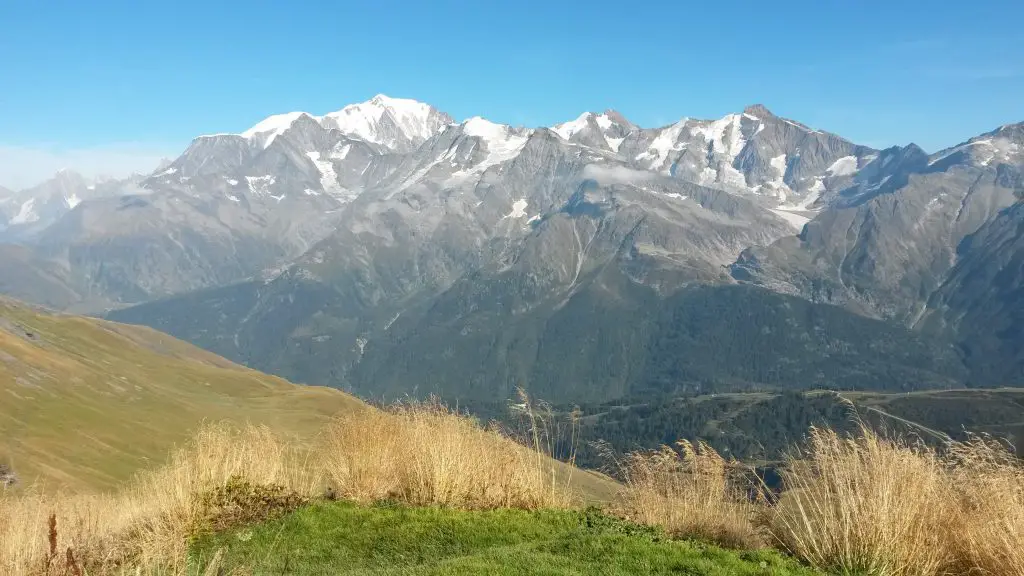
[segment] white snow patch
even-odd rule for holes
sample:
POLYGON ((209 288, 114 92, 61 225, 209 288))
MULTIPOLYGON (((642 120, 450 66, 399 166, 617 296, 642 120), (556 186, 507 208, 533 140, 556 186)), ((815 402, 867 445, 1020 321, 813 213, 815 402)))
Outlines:
POLYGON ((864 190, 870 192, 878 190, 888 182, 892 175, 888 175, 883 177, 879 182, 873 185, 866 187, 864 190))
POLYGON ((621 145, 625 138, 617 138, 605 137, 606 141, 613 152, 618 152, 621 145))
POLYGON ((288 130, 297 119, 307 113, 303 112, 292 112, 288 113, 271 116, 258 123, 254 126, 240 135, 249 139, 253 139, 259 137, 264 137, 263 147, 268 148, 275 138, 288 130))
POLYGON ((777 173, 776 178, 766 184, 779 191, 783 191, 788 189, 788 186, 785 182, 784 178, 787 170, 788 158, 786 154, 781 154, 781 155, 774 157, 769 160, 769 164, 777 173))
POLYGON ((702 135, 706 142, 711 142, 714 152, 727 155, 729 163, 741 152, 745 144, 745 140, 742 135, 740 123, 741 115, 732 114, 708 123, 700 123, 690 128, 691 133, 702 135))
POLYGON ((39 216, 34 209, 35 198, 31 198, 20 206, 19 211, 9 222, 11 225, 32 223, 39 220, 39 216))
POLYGON ((512 211, 503 218, 510 218, 517 219, 526 216, 526 209, 528 205, 527 201, 523 199, 520 199, 515 201, 512 205, 512 211))
POLYGON ((532 222, 538 221, 542 218, 540 214, 536 214, 527 220, 527 224, 534 223, 532 222))
MULTIPOLYGON (((821 194, 826 190, 821 177, 818 177, 807 191, 807 195, 798 201, 791 204, 781 204, 775 207, 775 211, 798 211, 803 212, 812 211, 809 207, 820 198, 821 194)), ((782 202, 786 201, 783 197, 782 202)))
POLYGON ((178 170, 175 168, 170 168, 157 175, 171 175, 175 174, 178 170))
POLYGON ((74 209, 77 205, 81 203, 81 199, 73 192, 71 195, 65 198, 65 202, 69 209, 74 209))
POLYGON ((328 192, 333 192, 340 189, 337 179, 337 175, 334 168, 333 162, 329 160, 321 160, 319 152, 313 151, 306 154, 317 168, 320 174, 320 181, 322 189, 328 192))
POLYGON ((711 167, 705 166, 702 170, 698 177, 698 182, 703 185, 711 184, 716 182, 718 177, 718 171, 711 167))
POLYGON ((688 196, 677 193, 661 193, 662 195, 679 200, 685 200, 689 197, 688 196))
POLYGON ((479 138, 485 144, 487 151, 487 156, 474 167, 476 171, 481 172, 488 167, 513 159, 520 153, 527 143, 528 136, 515 134, 509 126, 494 123, 479 117, 474 117, 463 123, 463 133, 468 136, 479 138))
POLYGON ((779 209, 772 209, 772 212, 779 216, 794 227, 798 231, 802 230, 803 226, 810 221, 810 218, 791 212, 779 209))
POLYGON ((814 134, 820 133, 820 131, 811 129, 796 123, 784 118, 781 118, 782 121, 803 131, 810 133, 816 133, 814 134))
POLYGON ((746 188, 747 185, 745 175, 729 163, 723 163, 723 172, 721 177, 722 183, 733 186, 742 188, 746 188))
POLYGON ((91 191, 95 190, 96 186, 94 185, 89 185, 85 188, 90 191, 91 191))
POLYGON ((601 114, 596 117, 595 120, 598 125, 602 130, 606 130, 610 129, 614 122, 609 118, 607 114, 601 114))
POLYGON ((556 125, 551 129, 563 139, 568 140, 574 135, 586 128, 588 121, 592 114, 587 111, 574 120, 556 125))
POLYGON ((684 119, 671 126, 664 128, 651 143, 647 151, 640 154, 636 157, 636 161, 648 161, 649 168, 657 169, 662 165, 670 152, 682 150, 686 145, 678 142, 679 136, 686 123, 687 119, 684 119))
POLYGON ((238 185, 238 180, 234 179, 227 179, 227 183, 228 181, 229 185, 234 186, 238 185))
POLYGON ((829 167, 826 172, 833 176, 840 176, 854 174, 857 170, 857 166, 858 162, 856 156, 845 156, 837 160, 831 165, 829 167))
POLYGON ((231 195, 227 195, 227 198, 232 201, 238 203, 240 202, 240 200, 237 196, 231 195))
POLYGON ((317 191, 313 190, 309 188, 305 188, 304 191, 305 194, 311 196, 318 196, 321 194, 317 191))
POLYGON ((247 183, 250 190, 253 194, 270 194, 269 187, 275 183, 275 178, 269 174, 265 176, 260 176, 256 177, 246 176, 247 183))
POLYGON ((782 180, 786 172, 788 160, 786 154, 783 154, 770 159, 769 163, 776 171, 778 180, 782 180))

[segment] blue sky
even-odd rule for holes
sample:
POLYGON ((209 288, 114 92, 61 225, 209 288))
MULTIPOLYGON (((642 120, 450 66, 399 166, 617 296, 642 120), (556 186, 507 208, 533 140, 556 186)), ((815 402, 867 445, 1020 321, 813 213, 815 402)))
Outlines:
POLYGON ((388 0, 280 2, 259 1, 0 0, 0 185, 19 186, 40 178, 57 163, 88 172, 116 172, 179 153, 196 134, 242 131, 269 114, 298 110, 321 114, 381 93, 428 102, 460 119, 475 115, 511 124, 547 125, 573 118, 583 111, 616 108, 641 126, 665 125, 683 116, 718 117, 759 101, 775 112, 875 147, 915 142, 932 151, 1024 116, 1024 1, 938 2, 823 0, 783 2, 589 1, 550 0, 397 2, 388 0))

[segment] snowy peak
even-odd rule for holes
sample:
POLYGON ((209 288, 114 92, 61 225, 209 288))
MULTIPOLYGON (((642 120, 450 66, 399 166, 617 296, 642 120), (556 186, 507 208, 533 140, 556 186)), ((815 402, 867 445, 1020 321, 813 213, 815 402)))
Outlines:
POLYGON ((278 136, 282 134, 286 131, 301 117, 308 114, 301 112, 292 112, 271 116, 265 119, 240 135, 248 139, 259 139, 263 148, 267 148, 273 141, 278 136))
POLYGON ((380 94, 366 102, 347 106, 338 111, 327 114, 320 121, 324 127, 337 129, 348 135, 395 150, 409 150, 429 139, 453 122, 450 116, 426 104, 411 99, 395 98, 380 94))
POLYGON ((574 120, 553 126, 552 129, 558 136, 567 141, 617 152, 626 135, 637 128, 626 120, 622 115, 613 110, 608 110, 600 114, 589 112, 584 113, 574 120))
POLYGON ((465 121, 461 124, 463 133, 469 136, 478 137, 486 140, 484 141, 506 139, 512 128, 507 125, 495 123, 485 119, 479 116, 475 116, 465 121))
POLYGON ((464 136, 478 139, 483 144, 486 154, 476 165, 477 170, 482 170, 486 168, 515 158, 525 146, 528 140, 530 132, 522 129, 515 129, 507 125, 498 124, 477 116, 467 120, 460 125, 461 132, 464 136))
POLYGON ((952 165, 967 164, 982 168, 995 167, 1001 164, 1024 165, 1024 122, 1015 124, 1007 124, 991 131, 972 138, 958 145, 939 151, 929 157, 928 165, 933 169, 942 170, 952 165))
POLYGON ((321 117, 299 111, 270 116, 240 134, 213 134, 199 137, 199 139, 217 139, 221 137, 239 137, 265 149, 304 118, 324 129, 337 130, 349 137, 384 147, 392 151, 407 152, 434 136, 453 121, 451 117, 426 104, 411 99, 395 98, 380 94, 365 102, 350 105, 321 117))
POLYGON ((566 140, 570 140, 574 135, 584 130, 593 119, 594 114, 589 112, 585 112, 576 119, 571 121, 555 125, 552 130, 561 137, 566 140))
POLYGON ((49 179, 39 185, 13 193, 6 198, 0 193, 0 232, 5 232, 0 237, 0 241, 24 241, 39 233, 84 201, 119 194, 123 186, 129 180, 119 180, 103 177, 87 178, 73 170, 61 169, 49 179))
POLYGON ((1024 165, 1024 130, 1019 126, 1010 125, 977 137, 957 146, 938 152, 931 157, 929 165, 940 169, 951 164, 967 163, 979 167, 996 166, 1000 164, 1024 165))

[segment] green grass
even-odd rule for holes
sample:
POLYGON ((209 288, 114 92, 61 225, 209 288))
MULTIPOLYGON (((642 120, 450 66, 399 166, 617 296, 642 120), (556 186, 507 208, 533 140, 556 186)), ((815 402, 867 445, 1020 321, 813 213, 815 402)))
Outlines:
POLYGON ((279 575, 376 574, 429 575, 473 574, 599 574, 603 575, 668 574, 739 576, 810 576, 818 574, 773 551, 733 551, 698 542, 677 542, 666 539, 659 531, 613 519, 594 511, 540 511, 502 510, 483 512, 392 506, 363 507, 347 503, 316 503, 282 518, 263 524, 205 537, 193 545, 194 570, 203 570, 218 551, 222 552, 220 568, 227 574, 279 575))

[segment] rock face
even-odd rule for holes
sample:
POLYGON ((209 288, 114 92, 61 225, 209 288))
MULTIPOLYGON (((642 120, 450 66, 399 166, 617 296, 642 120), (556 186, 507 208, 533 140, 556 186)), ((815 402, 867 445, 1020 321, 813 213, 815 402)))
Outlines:
POLYGON ((1024 383, 1024 270, 1024 203, 1019 202, 998 215, 961 243, 956 263, 946 276, 942 286, 929 297, 926 312, 918 323, 924 331, 956 334, 964 353, 966 363, 972 373, 971 384, 983 386, 1024 383))
POLYGON ((1004 359, 1020 340, 1011 325, 992 341, 972 337, 979 324, 1018 305, 1020 281, 1013 273, 1021 196, 1021 125, 1010 125, 931 156, 913 145, 879 151, 774 115, 760 104, 717 120, 685 119, 660 129, 639 128, 615 111, 591 112, 550 128, 522 129, 473 118, 459 122, 419 102, 382 96, 321 116, 298 112, 269 117, 244 133, 200 136, 180 157, 137 183, 139 191, 86 200, 59 218, 26 246, 5 256, 24 281, 0 283, 0 289, 23 296, 39 286, 37 301, 81 309, 133 306, 110 314, 118 320, 148 324, 258 368, 300 381, 346 387, 367 395, 428 394, 501 400, 522 384, 549 400, 606 399, 645 390, 725 390, 774 386, 919 389, 1011 378, 1015 369, 991 371, 991 354, 1004 359), (974 277, 1011 278, 994 293, 974 277))
POLYGON ((913 146, 881 153, 891 160, 870 177, 840 193, 837 205, 810 222, 798 237, 786 238, 766 248, 748 248, 731 268, 735 278, 815 301, 834 303, 873 317, 892 319, 913 328, 954 334, 976 374, 972 381, 981 384, 1024 384, 1024 363, 1018 352, 1023 341, 1012 320, 1024 306, 1021 296, 1021 202, 1024 197, 1024 124, 1006 126, 930 156, 913 146))

